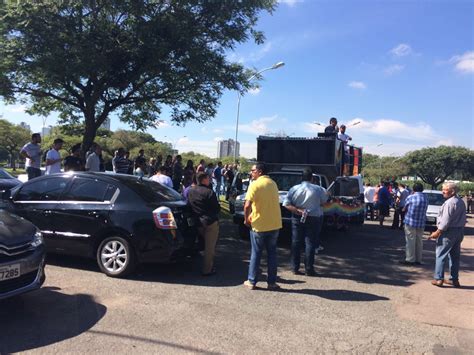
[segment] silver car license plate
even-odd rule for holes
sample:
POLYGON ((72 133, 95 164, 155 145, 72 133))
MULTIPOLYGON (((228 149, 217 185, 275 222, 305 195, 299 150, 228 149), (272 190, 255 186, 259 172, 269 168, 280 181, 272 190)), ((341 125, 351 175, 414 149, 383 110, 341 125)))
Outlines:
POLYGON ((0 281, 2 281, 17 278, 21 276, 20 264, 11 264, 13 265, 9 265, 0 267, 0 281))

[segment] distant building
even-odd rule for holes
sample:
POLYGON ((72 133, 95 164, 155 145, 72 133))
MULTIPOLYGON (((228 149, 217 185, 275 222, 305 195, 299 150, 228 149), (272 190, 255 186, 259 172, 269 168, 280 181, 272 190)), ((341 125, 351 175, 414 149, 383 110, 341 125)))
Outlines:
POLYGON ((239 157, 240 151, 240 144, 237 140, 237 142, 232 139, 227 139, 229 140, 223 140, 218 142, 218 158, 230 157, 234 157, 234 152, 236 152, 236 157, 239 157))
POLYGON ((21 122, 20 125, 22 128, 29 130, 31 130, 30 125, 29 125, 25 122, 21 122))
POLYGON ((111 123, 111 122, 110 118, 106 118, 104 122, 101 124, 100 128, 105 129, 110 131, 111 123))
POLYGON ((49 127, 43 127, 41 132, 41 136, 44 137, 50 135, 51 131, 53 127, 51 126, 47 126, 49 127))

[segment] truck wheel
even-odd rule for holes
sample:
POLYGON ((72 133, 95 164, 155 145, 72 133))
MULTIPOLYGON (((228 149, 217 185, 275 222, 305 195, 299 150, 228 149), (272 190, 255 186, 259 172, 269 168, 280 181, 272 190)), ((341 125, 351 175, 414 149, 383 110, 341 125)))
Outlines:
POLYGON ((239 235, 240 239, 245 240, 249 240, 250 238, 250 231, 248 227, 243 224, 239 224, 239 235))
POLYGON ((104 239, 99 246, 97 250, 97 262, 102 272, 111 277, 125 277, 133 271, 135 267, 135 255, 133 250, 128 241, 123 238, 116 236, 104 239))

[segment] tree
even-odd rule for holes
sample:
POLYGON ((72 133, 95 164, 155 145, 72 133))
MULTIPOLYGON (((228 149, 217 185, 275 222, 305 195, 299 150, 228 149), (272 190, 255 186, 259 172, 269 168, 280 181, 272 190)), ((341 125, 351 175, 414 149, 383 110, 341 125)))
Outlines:
POLYGON ((224 0, 220 1, 142 0, 133 1, 115 0, 100 0, 82 1, 45 0, 41 1, 3 1, 0 11, 0 94, 9 104, 18 101, 28 105, 30 113, 46 115, 53 111, 59 112, 61 123, 84 124, 83 149, 87 150, 93 142, 97 129, 113 111, 121 120, 136 129, 143 130, 160 122, 159 117, 164 106, 169 107, 171 120, 178 124, 193 120, 203 122, 213 117, 220 97, 224 89, 246 91, 250 86, 248 80, 250 72, 238 63, 230 62, 225 55, 237 45, 251 38, 258 44, 263 43, 263 34, 254 29, 260 13, 264 11, 273 12, 276 0, 224 0))
POLYGON ((13 169, 16 170, 16 165, 15 163, 20 151, 21 147, 28 142, 31 138, 31 131, 19 125, 15 125, 4 119, 0 119, 0 146, 3 150, 7 151, 10 157, 10 163, 13 169))
POLYGON ((437 189, 437 186, 444 182, 450 176, 457 172, 462 174, 465 171, 467 175, 473 169, 474 161, 474 152, 468 148, 462 147, 439 146, 435 148, 426 148, 408 153, 404 159, 412 173, 417 175, 426 183, 431 185, 433 189, 437 189))

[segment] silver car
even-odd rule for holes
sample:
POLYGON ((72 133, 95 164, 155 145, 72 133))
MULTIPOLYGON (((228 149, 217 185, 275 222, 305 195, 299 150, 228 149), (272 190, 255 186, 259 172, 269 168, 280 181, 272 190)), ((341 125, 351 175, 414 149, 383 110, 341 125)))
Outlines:
POLYGON ((423 193, 426 197, 428 201, 428 208, 426 214, 426 225, 436 225, 437 218, 442 204, 445 202, 441 191, 435 190, 424 190, 423 193))

